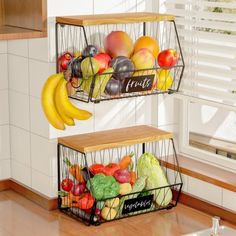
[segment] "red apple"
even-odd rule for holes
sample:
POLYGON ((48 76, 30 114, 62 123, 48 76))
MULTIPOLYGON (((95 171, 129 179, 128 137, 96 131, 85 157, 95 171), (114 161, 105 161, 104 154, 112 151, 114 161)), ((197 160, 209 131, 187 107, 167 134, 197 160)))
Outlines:
POLYGON ((62 54, 58 59, 58 61, 60 72, 63 71, 67 70, 69 62, 71 61, 73 57, 71 53, 70 52, 66 52, 62 54))
POLYGON ((98 73, 102 73, 105 69, 107 69, 109 64, 111 60, 111 58, 108 54, 104 53, 102 53, 102 52, 98 54, 93 57, 99 62, 99 69, 98 73))
POLYGON ((175 66, 178 60, 178 54, 176 50, 174 49, 166 49, 168 50, 161 51, 158 56, 157 60, 160 67, 166 68, 175 66))

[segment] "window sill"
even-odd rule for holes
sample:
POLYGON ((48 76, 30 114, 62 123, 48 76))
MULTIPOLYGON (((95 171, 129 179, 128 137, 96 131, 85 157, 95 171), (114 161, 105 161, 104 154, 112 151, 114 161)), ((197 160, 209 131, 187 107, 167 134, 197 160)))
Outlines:
MULTIPOLYGON (((179 155, 178 154, 178 159, 180 170, 181 173, 212 184, 223 188, 231 191, 236 192, 236 173, 231 172, 199 161, 198 160, 194 160, 185 156, 179 155)), ((171 169, 176 169, 176 167, 173 160, 168 160, 168 162, 164 163, 164 165, 171 169)))

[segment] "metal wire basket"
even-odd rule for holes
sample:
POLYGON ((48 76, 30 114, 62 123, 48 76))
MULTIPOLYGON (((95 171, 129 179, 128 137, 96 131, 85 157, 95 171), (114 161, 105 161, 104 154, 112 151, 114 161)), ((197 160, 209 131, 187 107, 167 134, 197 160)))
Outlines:
MULTIPOLYGON (((178 91, 179 89, 184 69, 184 62, 178 34, 173 16, 150 13, 131 13, 129 14, 119 14, 91 16, 69 17, 63 17, 57 18, 56 29, 56 55, 58 59, 57 68, 58 72, 65 70, 60 67, 60 58, 64 53, 69 52, 71 56, 72 60, 80 56, 86 48, 93 46, 99 52, 105 52, 104 45, 104 41, 111 32, 118 31, 126 32, 134 43, 143 36, 150 37, 158 42, 159 52, 170 49, 174 49, 178 56, 178 60, 176 64, 165 67, 160 67, 156 56, 151 64, 145 66, 145 58, 141 67, 131 66, 129 60, 134 61, 131 53, 130 58, 125 58, 128 66, 126 70, 115 70, 98 72, 94 68, 93 61, 93 57, 90 53, 88 56, 90 60, 87 66, 90 71, 89 76, 84 73, 73 73, 73 68, 70 72, 69 80, 76 75, 75 82, 71 84, 75 89, 70 95, 75 99, 86 102, 98 102, 107 100, 167 93, 171 94, 178 91)), ((86 58, 82 55, 81 61, 86 58)), ((114 67, 114 64, 109 67, 114 67)))
POLYGON ((181 191, 182 185, 182 179, 179 170, 177 157, 173 140, 171 133, 165 132, 149 126, 137 126, 128 128, 67 137, 59 139, 58 148, 58 197, 59 209, 65 213, 87 224, 92 224, 97 225, 106 222, 158 210, 169 209, 177 205, 181 191), (149 166, 148 173, 144 174, 140 162, 151 156, 153 165, 149 166), (124 170, 121 166, 121 160, 131 153, 133 155, 131 164, 124 170), (124 172, 131 176, 131 172, 137 177, 132 184, 132 178, 124 179, 124 172), (152 183, 154 177, 157 181, 152 183), (120 171, 121 176, 116 175, 120 171))

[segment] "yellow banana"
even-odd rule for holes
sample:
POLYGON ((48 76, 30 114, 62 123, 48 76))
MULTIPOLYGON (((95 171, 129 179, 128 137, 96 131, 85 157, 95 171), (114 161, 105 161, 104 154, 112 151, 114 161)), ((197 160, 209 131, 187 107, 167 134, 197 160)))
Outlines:
POLYGON ((55 106, 54 101, 54 96, 55 90, 58 84, 58 83, 63 76, 63 74, 56 74, 49 77, 43 87, 41 97, 41 102, 43 110, 50 124, 57 129, 64 130, 65 128, 64 123, 62 119, 58 113, 55 106))
POLYGON ((65 113, 63 109, 59 99, 60 95, 60 85, 59 87, 61 81, 66 80, 62 77, 61 77, 59 82, 56 88, 54 96, 55 105, 58 112, 60 116, 64 122, 66 124, 70 126, 71 126, 75 125, 74 120, 65 113))
POLYGON ((85 120, 89 119, 92 115, 91 113, 85 110, 79 109, 72 104, 69 99, 68 96, 66 88, 66 80, 60 80, 60 81, 58 84, 57 91, 58 95, 57 96, 58 104, 60 104, 64 114, 68 115, 67 116, 75 118, 79 120, 85 120))

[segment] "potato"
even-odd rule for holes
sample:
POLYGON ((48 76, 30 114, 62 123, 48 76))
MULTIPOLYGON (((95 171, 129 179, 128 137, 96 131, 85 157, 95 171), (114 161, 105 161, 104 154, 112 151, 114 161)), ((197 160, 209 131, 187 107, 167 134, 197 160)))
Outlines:
POLYGON ((114 199, 110 199, 105 202, 105 205, 110 208, 114 208, 118 207, 120 201, 119 198, 112 198, 114 199))
POLYGON ((131 193, 132 189, 132 187, 130 183, 122 183, 124 184, 120 184, 120 193, 119 191, 120 195, 125 195, 131 193))
POLYGON ((115 209, 107 207, 104 207, 101 212, 101 215, 103 219, 108 220, 106 221, 112 220, 116 217, 117 213, 117 211, 115 209))

